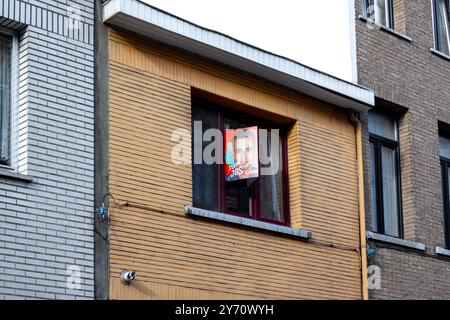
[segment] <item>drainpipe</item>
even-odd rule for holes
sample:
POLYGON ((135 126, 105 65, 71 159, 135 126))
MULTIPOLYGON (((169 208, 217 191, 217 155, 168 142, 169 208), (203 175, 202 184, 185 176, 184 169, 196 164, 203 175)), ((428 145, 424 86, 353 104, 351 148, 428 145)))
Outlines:
POLYGON ((367 271, 367 250, 366 237, 365 214, 364 188, 363 167, 362 142, 361 123, 356 112, 350 110, 349 115, 350 122, 355 126, 356 136, 357 161, 358 179, 359 206, 360 238, 361 267, 362 287, 362 296, 363 300, 369 300, 368 294, 367 271))

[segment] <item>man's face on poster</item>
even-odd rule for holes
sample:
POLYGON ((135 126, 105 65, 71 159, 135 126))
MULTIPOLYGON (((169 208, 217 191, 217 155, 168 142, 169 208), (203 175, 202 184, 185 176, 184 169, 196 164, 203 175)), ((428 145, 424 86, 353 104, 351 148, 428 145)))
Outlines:
POLYGON ((230 182, 233 181, 258 177, 258 139, 257 135, 258 131, 257 125, 253 127, 234 129, 227 129, 226 134, 225 141, 225 159, 226 163, 225 168, 225 179, 230 182))
POLYGON ((234 140, 234 144, 235 160, 236 164, 240 166, 245 170, 249 165, 251 160, 252 154, 254 147, 254 142, 253 138, 248 131, 240 131, 236 136, 234 140))

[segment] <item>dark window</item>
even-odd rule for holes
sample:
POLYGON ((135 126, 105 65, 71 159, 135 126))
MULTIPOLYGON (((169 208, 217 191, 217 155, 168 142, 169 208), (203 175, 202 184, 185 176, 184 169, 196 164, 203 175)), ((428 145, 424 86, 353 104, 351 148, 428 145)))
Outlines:
POLYGON ((369 113, 370 150, 371 162, 371 181, 372 227, 373 231, 391 236, 402 237, 401 222, 400 180, 399 169, 399 152, 397 122, 393 119, 385 114, 373 111, 369 113))
POLYGON ((450 55, 450 0, 433 0, 434 22, 435 46, 435 49, 445 54, 450 55))
MULTIPOLYGON (((193 99, 192 107, 193 149, 193 205, 196 207, 268 222, 285 225, 289 224, 287 183, 286 152, 286 131, 278 124, 251 116, 203 100, 193 99), (250 169, 253 175, 229 181, 226 165, 230 160, 225 159, 230 156, 237 162, 238 157, 246 158, 250 147, 253 151, 252 141, 257 141, 257 152, 252 153, 256 157, 257 169, 250 169), (218 129, 223 137, 220 163, 207 164, 202 155, 215 139, 204 138, 204 134, 209 129, 218 129), (242 133, 256 126, 254 137, 250 140, 247 136, 241 140, 233 140, 233 155, 227 154, 226 137, 226 131, 238 132, 242 133), (200 131, 194 130, 201 120, 201 137, 200 131), (271 141, 274 134, 278 137, 275 141, 271 141), (196 142, 200 144, 201 148, 195 147, 196 142), (194 159, 202 159, 200 163, 194 159), (265 156, 261 158, 263 152, 265 156)), ((211 155, 216 155, 214 150, 211 155)))
POLYGON ((0 164, 5 165, 10 165, 10 120, 11 98, 11 59, 12 37, 0 33, 0 164))
POLYGON ((393 6, 392 0, 364 0, 363 15, 368 19, 380 25, 385 26, 389 28, 394 29, 393 6))
POLYGON ((443 187, 443 192, 445 223, 446 245, 447 248, 450 248, 450 138, 441 136, 440 139, 440 154, 442 175, 443 187))

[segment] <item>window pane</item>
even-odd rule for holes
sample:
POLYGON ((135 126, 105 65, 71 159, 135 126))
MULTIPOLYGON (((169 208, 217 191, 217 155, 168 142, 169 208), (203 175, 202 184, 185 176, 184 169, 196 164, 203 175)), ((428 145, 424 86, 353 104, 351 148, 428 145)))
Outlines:
MULTIPOLYGON (((248 178, 250 179, 245 179, 233 181, 225 181, 225 212, 251 216, 254 210, 253 206, 256 183, 258 179, 256 178, 248 178)), ((225 118, 224 121, 224 130, 236 129, 249 127, 255 125, 235 119, 225 118)))
POLYGON ((376 158, 375 145, 374 143, 370 143, 371 147, 370 149, 371 163, 370 162, 371 170, 371 201, 372 217, 371 222, 372 220, 372 230, 376 232, 378 232, 378 223, 377 216, 378 218, 377 201, 377 184, 378 184, 376 172, 376 158))
POLYGON ((365 5, 366 14, 367 18, 374 21, 378 24, 383 25, 388 27, 392 27, 392 23, 390 18, 391 14, 390 12, 391 10, 390 0, 366 0, 365 5))
MULTIPOLYGON (((219 203, 220 195, 220 190, 219 186, 220 180, 220 164, 206 164, 203 160, 201 164, 192 164, 193 184, 193 206, 209 210, 219 211, 220 209, 219 203)), ((195 136, 195 131, 193 130, 194 134, 193 139, 193 155, 195 159, 203 159, 202 154, 196 155, 194 153, 196 149, 194 146, 195 143, 202 143, 201 153, 204 149, 211 142, 203 141, 203 132, 212 128, 219 128, 219 114, 217 110, 203 106, 197 103, 193 106, 192 113, 192 121, 201 121, 202 125, 202 136, 195 136)))
POLYGON ((365 0, 365 8, 366 17, 369 19, 373 20, 375 19, 374 12, 375 11, 374 8, 375 0, 365 0))
POLYGON ((450 45, 449 32, 450 26, 449 17, 450 13, 449 0, 435 0, 436 2, 435 11, 436 9, 436 31, 437 49, 446 54, 450 54, 450 45))
POLYGON ((386 1, 384 0, 375 0, 375 5, 374 9, 375 19, 376 22, 382 25, 387 25, 386 21, 387 13, 386 1))
POLYGON ((260 152, 265 154, 270 162, 268 163, 260 163, 261 170, 259 187, 260 193, 260 217, 280 222, 284 222, 283 194, 282 153, 281 138, 278 133, 278 141, 273 141, 274 145, 272 147, 272 134, 271 130, 267 130, 267 137, 266 141, 261 141, 264 139, 260 139, 260 152))
POLYGON ((440 142, 440 156, 445 158, 450 159, 450 139, 442 137, 439 138, 440 142))
POLYGON ((369 132, 388 139, 397 141, 397 134, 396 121, 390 117, 384 114, 372 110, 369 114, 369 132))
MULTIPOLYGON (((443 181, 447 183, 447 189, 448 193, 447 195, 449 202, 450 200, 450 165, 448 163, 444 162, 444 166, 447 166, 448 172, 447 181, 443 181)), ((445 174, 446 173, 443 173, 443 177, 445 174)), ((443 166, 442 168, 442 170, 444 170, 443 166)), ((450 201, 449 204, 450 206, 450 201)))
POLYGON ((11 51, 12 41, 11 37, 5 36, 0 34, 0 164, 10 165, 10 160, 10 115, 11 89, 11 51))
POLYGON ((383 190, 384 226, 386 235, 399 236, 398 206, 398 188, 396 158, 396 151, 397 150, 385 147, 381 147, 382 168, 383 190))
MULTIPOLYGON (((448 195, 446 196, 448 196, 449 206, 450 204, 450 167, 448 167, 448 171, 447 184, 448 195)), ((450 215, 450 212, 448 212, 446 213, 450 215)), ((449 219, 450 219, 450 216, 446 217, 449 219)), ((449 229, 450 227, 450 222, 449 224, 449 229)), ((450 230, 448 230, 449 231, 450 233, 450 230)), ((448 165, 447 163, 446 165, 448 165)))
POLYGON ((251 216, 253 209, 252 205, 253 203, 253 187, 257 179, 253 178, 252 179, 236 180, 237 181, 226 182, 225 195, 225 202, 226 212, 239 214, 251 216))
POLYGON ((445 236, 446 240, 446 248, 450 250, 450 193, 450 164, 446 161, 441 161, 441 165, 443 184, 443 191, 444 213, 444 218, 446 222, 445 236))

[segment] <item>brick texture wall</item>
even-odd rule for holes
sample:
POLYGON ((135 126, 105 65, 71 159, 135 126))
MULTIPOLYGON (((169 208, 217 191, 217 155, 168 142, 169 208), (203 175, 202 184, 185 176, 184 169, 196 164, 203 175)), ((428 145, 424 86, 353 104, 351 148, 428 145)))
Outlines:
POLYGON ((29 183, 0 176, 0 295, 0 299, 20 299, 27 298, 40 299, 92 298, 94 293, 93 274, 93 227, 92 223, 93 207, 94 146, 93 123, 93 66, 93 1, 83 0, 2 0, 0 4, 0 24, 5 29, 15 30, 18 38, 18 87, 12 114, 12 142, 13 168, 20 174, 33 177, 33 181, 29 183), (80 287, 68 286, 67 282, 74 284, 68 276, 77 274, 66 271, 72 264, 79 267, 81 279, 80 287), (70 18, 79 13, 80 21, 77 25, 70 18))
MULTIPOLYGON (((403 15, 397 12, 396 16, 404 16, 403 32, 413 40, 409 41, 385 30, 368 25, 358 17, 361 13, 362 0, 357 0, 356 5, 356 29, 358 76, 359 83, 374 90, 377 97, 407 108, 407 112, 401 115, 399 124, 400 138, 400 152, 404 232, 406 239, 425 243, 427 248, 423 255, 394 248, 379 248, 371 263, 381 266, 383 286, 381 290, 371 290, 371 299, 406 298, 450 298, 450 260, 437 257, 434 252, 436 246, 445 247, 444 219, 439 156, 438 121, 450 124, 450 61, 429 51, 434 45, 431 0, 408 1, 394 0, 394 8, 404 10, 403 15)), ((366 181, 367 224, 369 229, 371 220, 368 134, 367 129, 367 114, 362 115, 365 130, 365 173, 366 181)))

